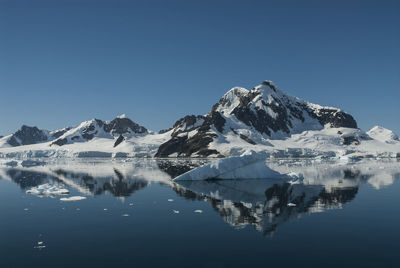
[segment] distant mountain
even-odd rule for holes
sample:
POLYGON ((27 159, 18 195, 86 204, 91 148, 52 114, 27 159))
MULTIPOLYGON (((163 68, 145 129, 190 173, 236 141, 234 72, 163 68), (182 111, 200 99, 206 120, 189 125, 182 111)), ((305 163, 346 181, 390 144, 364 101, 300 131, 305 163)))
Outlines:
POLYGON ((353 117, 337 108, 325 107, 311 103, 289 95, 277 89, 271 81, 265 81, 251 90, 238 87, 232 88, 214 105, 209 113, 204 116, 186 116, 175 123, 172 129, 171 139, 160 146, 156 156, 163 157, 173 154, 177 156, 190 156, 194 154, 200 156, 219 155, 218 151, 211 149, 208 145, 218 139, 223 139, 228 135, 234 135, 250 144, 265 143, 265 139, 282 139, 294 134, 309 130, 320 130, 325 127, 336 128, 340 127, 351 128, 357 128, 357 124, 353 117))
POLYGON ((50 141, 57 138, 62 135, 70 129, 69 127, 59 130, 54 131, 50 131, 39 129, 33 125, 33 127, 29 126, 23 125, 20 129, 13 134, 5 137, 0 137, 0 138, 5 139, 7 144, 14 147, 19 146, 28 145, 45 142, 50 141))
POLYGON ((55 145, 62 146, 70 143, 87 141, 91 140, 95 137, 110 138, 118 137, 114 145, 114 148, 126 138, 134 134, 146 134, 149 132, 145 127, 141 126, 125 116, 126 115, 122 115, 110 121, 103 121, 98 119, 94 119, 87 121, 83 122, 76 127, 71 129, 67 132, 62 135, 50 145, 55 145))
POLYGON ((394 143, 398 141, 399 141, 399 136, 394 133, 394 132, 390 130, 379 126, 376 126, 367 132, 367 133, 370 137, 381 141, 387 143, 394 143))

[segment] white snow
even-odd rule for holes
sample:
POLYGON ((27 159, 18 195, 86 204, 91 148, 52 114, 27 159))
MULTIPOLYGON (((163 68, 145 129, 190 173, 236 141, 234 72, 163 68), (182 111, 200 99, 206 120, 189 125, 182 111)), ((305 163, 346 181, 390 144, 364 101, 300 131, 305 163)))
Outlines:
POLYGON ((69 194, 69 190, 68 190, 57 185, 52 185, 48 183, 46 183, 32 188, 26 191, 26 193, 27 193, 39 196, 51 196, 51 197, 60 195, 64 195, 69 194))
POLYGON ((83 196, 72 196, 70 197, 60 198, 60 201, 68 202, 72 202, 77 201, 84 200, 87 198, 83 196))
POLYGON ((117 118, 124 119, 124 118, 128 118, 126 114, 122 114, 118 116, 117 117, 117 118))
POLYGON ((174 179, 174 181, 199 180, 216 179, 247 179, 276 178, 289 178, 287 175, 281 174, 271 169, 266 165, 265 161, 267 158, 267 153, 261 152, 248 151, 239 156, 226 158, 215 161, 187 172, 174 179))
POLYGON ((367 133, 370 137, 379 141, 392 144, 397 142, 399 141, 399 137, 394 132, 390 130, 379 126, 374 126, 376 127, 371 128, 367 133))

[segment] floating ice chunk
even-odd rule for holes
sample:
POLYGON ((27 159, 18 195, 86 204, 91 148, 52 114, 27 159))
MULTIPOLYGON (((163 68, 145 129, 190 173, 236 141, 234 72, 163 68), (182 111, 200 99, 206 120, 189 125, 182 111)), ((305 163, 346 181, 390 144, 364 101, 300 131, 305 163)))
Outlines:
POLYGON ((105 208, 102 210, 106 211, 109 209, 105 208))
POLYGON ((169 202, 173 202, 175 200, 171 199, 166 200, 169 202))
POLYGON ((86 197, 82 196, 70 196, 72 197, 60 198, 60 201, 69 202, 78 201, 86 199, 86 197))
POLYGON ((179 214, 180 213, 179 210, 173 210, 174 215, 175 214, 179 214))
POLYGON ((24 211, 28 211, 29 209, 28 208, 24 208, 24 211))
POLYGON ((133 206, 133 203, 129 203, 129 206, 133 206))
POLYGON ((123 217, 129 217, 131 215, 127 214, 122 214, 123 217))
POLYGON ((196 213, 203 213, 203 211, 198 209, 193 211, 196 213))
POLYGON ((44 241, 39 241, 38 240, 37 245, 34 246, 35 249, 39 249, 39 250, 47 247, 44 245, 44 241))
POLYGON ((218 160, 192 170, 185 173, 175 178, 175 181, 197 180, 218 179, 260 179, 283 178, 290 178, 288 175, 280 173, 269 168, 264 161, 268 158, 268 154, 264 152, 247 151, 240 156, 231 157, 218 160))
POLYGON ((288 203, 287 206, 290 207, 294 207, 297 205, 294 203, 288 203))
POLYGON ((26 191, 26 193, 27 193, 39 196, 46 196, 53 197, 58 195, 62 195, 69 194, 69 191, 56 185, 52 185, 47 183, 32 188, 26 191))

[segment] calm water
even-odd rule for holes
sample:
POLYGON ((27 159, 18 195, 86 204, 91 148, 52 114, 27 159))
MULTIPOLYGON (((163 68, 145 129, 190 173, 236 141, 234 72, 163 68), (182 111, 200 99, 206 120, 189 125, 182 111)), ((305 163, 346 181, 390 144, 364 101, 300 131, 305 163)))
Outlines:
POLYGON ((279 161, 270 163, 273 168, 283 172, 293 171, 303 173, 304 179, 303 183, 292 184, 276 180, 211 181, 176 184, 172 183, 171 178, 205 161, 159 161, 151 160, 109 161, 92 160, 83 162, 60 162, 28 167, 0 167, 0 268, 15 267, 400 267, 400 162, 371 161, 354 163, 320 163, 301 161, 279 161), (46 183, 68 189, 69 195, 36 195, 25 192, 30 189, 46 183), (72 202, 60 201, 60 197, 83 196, 87 199, 72 202))

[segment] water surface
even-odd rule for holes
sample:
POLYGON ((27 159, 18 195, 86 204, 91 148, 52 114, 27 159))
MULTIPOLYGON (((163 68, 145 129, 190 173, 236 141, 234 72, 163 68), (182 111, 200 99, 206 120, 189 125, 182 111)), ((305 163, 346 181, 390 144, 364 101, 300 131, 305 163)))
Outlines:
POLYGON ((400 242, 400 163, 395 161, 363 161, 355 163, 346 163, 285 160, 271 162, 269 166, 281 172, 297 171, 305 175, 302 183, 293 184, 280 180, 253 180, 186 182, 176 184, 170 179, 196 166, 203 164, 206 160, 132 160, 112 161, 93 160, 46 163, 35 165, 0 168, 0 267, 280 267, 399 267, 398 246, 400 242), (69 195, 46 196, 26 193, 29 189, 44 184, 54 185, 69 190, 69 195), (73 202, 66 202, 59 199, 72 196, 81 196, 87 199, 73 202))

